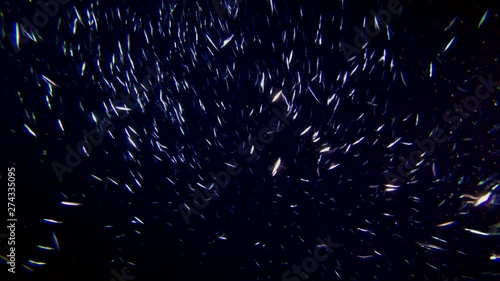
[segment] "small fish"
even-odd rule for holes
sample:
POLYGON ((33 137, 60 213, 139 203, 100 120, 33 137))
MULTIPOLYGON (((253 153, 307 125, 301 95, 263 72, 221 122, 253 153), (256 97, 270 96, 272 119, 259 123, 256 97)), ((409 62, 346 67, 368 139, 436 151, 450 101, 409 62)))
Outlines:
POLYGON ((357 255, 358 258, 365 259, 369 259, 375 257, 374 255, 357 255))
POLYGON ((499 260, 500 260, 500 253, 499 255, 495 254, 492 254, 489 259, 492 260, 496 260, 494 261, 499 260))
POLYGON ((407 84, 403 73, 401 70, 400 74, 401 80, 405 86, 406 88, 407 86, 407 84))
POLYGON ((445 48, 443 52, 446 52, 451 46, 454 42, 456 37, 453 37, 450 41, 445 48))
POLYGON ((401 140, 401 137, 398 138, 392 142, 392 143, 387 146, 387 148, 391 148, 393 146, 401 140))
POLYGON ((102 182, 103 180, 100 178, 92 174, 90 175, 97 180, 102 182))
POLYGON ((449 221, 447 222, 442 223, 438 225, 436 226, 438 227, 444 227, 449 226, 455 224, 455 221, 449 221))
POLYGON ((492 234, 487 233, 472 229, 465 228, 463 229, 471 233, 482 236, 489 236, 492 234))
POLYGON ((43 75, 41 75, 43 79, 44 80, 50 84, 52 85, 60 88, 59 84, 58 86, 57 84, 47 77, 43 75))
POLYGON ((37 137, 36 133, 27 125, 25 123, 24 126, 30 134, 31 134, 35 137, 37 137))
POLYGON ((20 26, 18 22, 16 22, 15 25, 16 33, 15 38, 15 42, 16 50, 19 50, 20 41, 22 34, 21 36, 20 26))
POLYGON ((321 103, 318 98, 317 98, 315 94, 309 86, 308 88, 309 92, 310 92, 318 103, 321 104, 321 103))
POLYGON ((279 167, 280 167, 281 162, 281 158, 279 158, 274 165, 272 172, 272 176, 275 176, 279 167))
POLYGON ((312 127, 313 126, 311 126, 307 127, 304 131, 301 132, 300 136, 302 136, 308 132, 312 127))
POLYGON ((337 163, 332 163, 328 169, 329 170, 331 170, 339 166, 341 164, 337 163))
POLYGON ((32 260, 28 260, 28 261, 27 263, 34 266, 41 266, 47 264, 44 262, 39 262, 32 260))
POLYGON ((62 132, 64 132, 64 127, 60 119, 58 119, 58 124, 61 129, 62 132))
POLYGON ((43 219, 43 222, 45 222, 49 224, 61 224, 62 222, 51 219, 43 219))
POLYGON ((114 180, 108 177, 106 179, 110 181, 114 184, 118 186, 118 183, 114 180))
POLYGON ((425 249, 429 250, 433 250, 448 251, 438 246, 431 244, 427 243, 415 242, 419 245, 425 249))
POLYGON ((484 14, 479 23, 477 28, 481 28, 481 27, 488 17, 489 11, 488 9, 484 14))
POLYGON ((37 248, 44 251, 53 251, 54 249, 54 248, 46 246, 38 245, 37 244, 37 248))
POLYGON ((221 44, 221 48, 223 48, 230 43, 234 36, 234 34, 231 35, 231 36, 224 40, 222 46, 221 44))
POLYGON ((56 235, 54 231, 52 234, 52 238, 55 250, 58 251, 60 250, 60 247, 57 236, 56 235))
POLYGON ((141 224, 145 225, 144 224, 144 222, 137 217, 135 215, 134 219, 141 224))
POLYGON ((474 204, 474 207, 480 206, 481 205, 489 200, 492 193, 491 191, 486 194, 478 198, 474 204))
POLYGON ((437 172, 436 163, 435 161, 432 165, 432 169, 433 175, 436 179, 437 177, 437 172))
POLYGON ((209 42, 212 46, 214 48, 218 51, 219 50, 218 48, 214 43, 210 37, 206 34, 205 35, 205 36, 209 42))
POLYGON ((126 111, 132 111, 132 109, 125 107, 116 106, 115 108, 119 110, 126 111))
POLYGON ((280 92, 276 93, 272 100, 272 102, 276 102, 274 101, 278 100, 278 98, 282 95, 282 91, 278 91, 280 92))
POLYGON ((61 205, 70 206, 79 206, 83 204, 75 202, 61 201, 61 205))
POLYGON ((355 141, 352 145, 355 145, 361 142, 365 137, 361 137, 361 138, 355 141))
POLYGON ((328 152, 330 149, 330 147, 326 147, 322 149, 321 149, 319 153, 321 153, 328 152))
POLYGON ((448 30, 453 26, 457 19, 457 17, 455 17, 445 29, 444 31, 446 32, 448 30))
POLYGON ((265 75, 263 72, 262 75, 260 83, 260 93, 263 93, 265 89, 265 75))

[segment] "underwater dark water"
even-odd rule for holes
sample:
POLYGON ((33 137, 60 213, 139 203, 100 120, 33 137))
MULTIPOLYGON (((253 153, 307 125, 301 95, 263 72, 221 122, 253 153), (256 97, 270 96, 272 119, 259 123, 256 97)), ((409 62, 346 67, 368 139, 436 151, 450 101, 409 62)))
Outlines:
POLYGON ((83 1, 55 0, 46 2, 5 1, 0 4, 2 73, 1 166, 4 229, 0 231, 1 280, 203 280, 500 280, 500 205, 499 188, 500 130, 499 5, 494 0, 462 3, 447 1, 282 1, 278 0, 238 1, 83 1), (15 203, 15 212, 6 208, 15 203))

